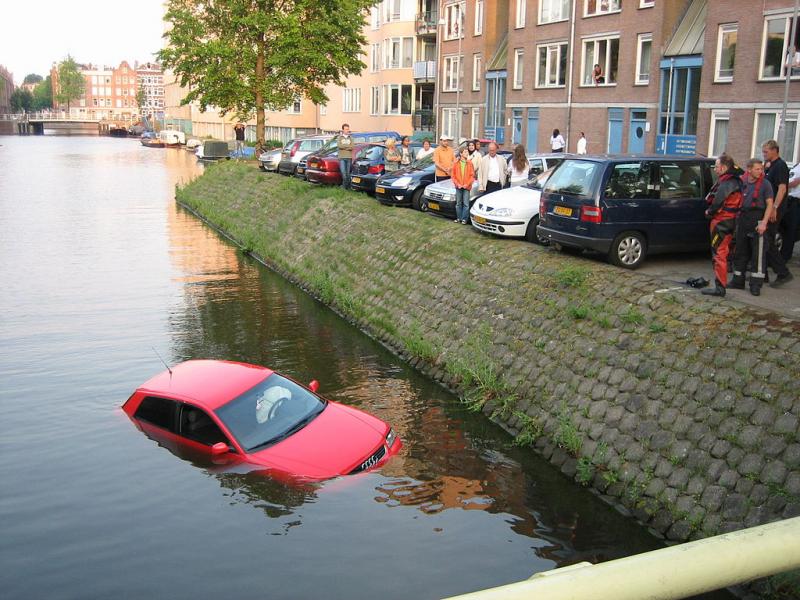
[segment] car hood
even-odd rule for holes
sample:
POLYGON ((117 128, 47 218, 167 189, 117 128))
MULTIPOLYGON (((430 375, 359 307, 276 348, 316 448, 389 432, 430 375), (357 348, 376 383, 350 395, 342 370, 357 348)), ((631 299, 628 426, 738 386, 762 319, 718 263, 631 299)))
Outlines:
POLYGON ((427 186, 426 191, 430 193, 430 192, 434 192, 444 194, 455 194, 455 186, 451 179, 446 180, 432 183, 427 186))
POLYGON ((475 205, 479 210, 484 211, 507 207, 512 208, 530 207, 536 210, 538 210, 541 191, 521 186, 517 186, 500 190, 481 196, 476 200, 475 205))
POLYGON ((394 171, 381 177, 379 182, 387 185, 391 185, 395 181, 400 178, 406 176, 410 176, 414 180, 420 180, 425 174, 433 172, 435 166, 431 165, 431 166, 421 169, 410 167, 396 171, 394 171))
POLYGON ((347 474, 369 457, 384 443, 389 427, 382 421, 357 409, 330 401, 324 410, 310 423, 298 432, 275 445, 249 455, 251 461, 298 478, 315 479, 325 479, 347 474))

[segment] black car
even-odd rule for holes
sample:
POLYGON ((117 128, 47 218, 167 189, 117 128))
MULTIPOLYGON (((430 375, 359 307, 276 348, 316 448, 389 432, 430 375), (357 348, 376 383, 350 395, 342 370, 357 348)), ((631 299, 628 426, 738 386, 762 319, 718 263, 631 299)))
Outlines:
MULTIPOLYGON (((351 187, 356 190, 366 192, 374 196, 377 180, 385 173, 384 162, 384 156, 385 144, 371 144, 360 151, 353 162, 351 170, 351 187)), ((418 142, 413 142, 409 145, 414 154, 422 148, 422 144, 418 142)))
POLYGON ((425 212, 427 208, 423 195, 426 186, 434 181, 435 171, 435 166, 433 162, 433 155, 431 154, 417 161, 407 168, 385 174, 377 180, 375 190, 375 198, 384 205, 411 206, 418 210, 425 212))

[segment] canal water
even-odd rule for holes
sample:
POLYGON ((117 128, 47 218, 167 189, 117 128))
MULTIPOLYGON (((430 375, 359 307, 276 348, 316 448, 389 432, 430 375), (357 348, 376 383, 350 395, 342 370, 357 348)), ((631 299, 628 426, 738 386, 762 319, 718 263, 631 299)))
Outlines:
POLYGON ((135 139, 0 137, 0 521, 0 586, 4 598, 261 598, 282 599, 436 598, 522 580, 537 572, 584 560, 603 561, 659 547, 657 541, 529 452, 514 447, 509 436, 479 416, 465 411, 456 398, 403 364, 399 359, 278 276, 248 258, 174 202, 174 186, 202 172, 192 155, 184 150, 143 148, 135 139), (239 360, 269 365, 301 381, 320 380, 322 395, 366 410, 391 423, 405 442, 403 451, 378 472, 297 488, 259 476, 227 473, 217 465, 161 447, 138 431, 119 408, 136 386, 164 368, 155 351, 170 363, 201 357, 239 360))

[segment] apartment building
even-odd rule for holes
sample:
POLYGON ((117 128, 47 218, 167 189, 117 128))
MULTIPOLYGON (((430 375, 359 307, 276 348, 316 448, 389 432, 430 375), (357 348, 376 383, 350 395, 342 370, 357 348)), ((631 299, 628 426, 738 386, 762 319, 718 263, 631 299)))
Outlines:
POLYGON ((165 111, 165 99, 164 76, 161 64, 148 62, 140 64, 136 61, 135 66, 136 79, 138 88, 144 91, 144 104, 141 108, 141 115, 153 119, 160 121, 164 119, 165 111))
POLYGON ((11 96, 14 90, 13 75, 6 67, 0 65, 0 113, 11 113, 10 100, 11 96))
MULTIPOLYGON (((446 31, 441 42, 439 110, 442 131, 456 137, 486 136, 508 146, 521 142, 530 151, 547 151, 553 129, 559 129, 573 152, 580 132, 585 132, 590 153, 622 152, 719 153, 723 148, 741 157, 752 155, 762 138, 777 136, 787 67, 782 59, 790 53, 793 0, 762 0, 757 3, 723 0, 441 0, 446 31)), ((783 154, 797 157, 798 75, 790 80, 790 101, 786 124, 795 142, 783 154)), ((796 33, 795 45, 800 48, 800 34, 796 33)))

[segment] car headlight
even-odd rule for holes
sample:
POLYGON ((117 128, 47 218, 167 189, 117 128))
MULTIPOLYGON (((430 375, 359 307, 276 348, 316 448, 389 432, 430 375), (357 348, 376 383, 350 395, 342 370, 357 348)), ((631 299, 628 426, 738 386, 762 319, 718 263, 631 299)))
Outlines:
POLYGON ((502 217, 511 217, 513 214, 513 210, 510 208, 499 208, 494 210, 490 212, 493 216, 502 217))
POLYGON ((443 200, 448 201, 454 201, 455 199, 455 195, 453 194, 447 194, 443 195, 443 200))
POLYGON ((408 186, 412 181, 412 177, 406 176, 399 178, 392 183, 392 187, 397 187, 404 188, 408 186))
POLYGON ((392 428, 391 430, 391 427, 386 437, 386 444, 387 448, 391 448, 395 442, 396 436, 392 428))

